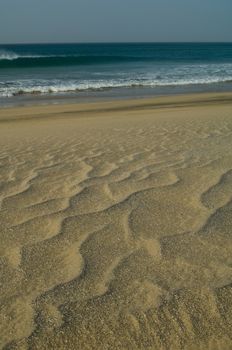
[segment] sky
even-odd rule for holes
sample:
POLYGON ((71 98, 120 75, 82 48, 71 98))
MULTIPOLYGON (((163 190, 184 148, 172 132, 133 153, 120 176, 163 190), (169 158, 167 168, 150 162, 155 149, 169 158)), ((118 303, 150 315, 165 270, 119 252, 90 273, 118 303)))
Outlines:
POLYGON ((232 41, 232 0, 0 0, 0 43, 32 43, 55 42, 154 42, 219 41, 232 41))

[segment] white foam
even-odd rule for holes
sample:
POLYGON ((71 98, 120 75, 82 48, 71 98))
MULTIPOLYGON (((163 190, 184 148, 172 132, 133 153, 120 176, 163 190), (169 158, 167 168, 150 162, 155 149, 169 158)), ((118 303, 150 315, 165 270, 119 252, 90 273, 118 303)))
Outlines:
POLYGON ((0 60, 14 60, 18 58, 19 56, 13 52, 12 52, 5 50, 0 50, 0 60))
POLYGON ((0 61, 3 60, 16 60, 22 58, 33 58, 31 59, 40 58, 46 58, 63 57, 69 57, 66 55, 45 55, 21 54, 16 54, 15 52, 6 50, 0 50, 0 61))
MULTIPOLYGON (((115 74, 111 73, 108 75, 101 71, 97 72, 98 76, 93 72, 87 73, 90 77, 81 79, 80 76, 86 75, 75 71, 74 74, 77 78, 66 77, 63 72, 60 79, 40 79, 48 74, 46 70, 46 74, 32 74, 33 78, 23 79, 24 78, 8 81, 0 81, 0 96, 5 97, 23 94, 31 94, 35 93, 48 94, 76 93, 74 92, 93 90, 97 91, 106 89, 121 88, 130 88, 143 87, 150 88, 170 86, 202 85, 232 82, 232 63, 214 64, 196 64, 174 65, 169 66, 163 65, 147 70, 147 69, 135 71, 136 69, 127 72, 123 71, 115 71, 115 74)), ((0 57, 6 57, 8 55, 9 59, 15 59, 14 54, 7 52, 0 51, 0 57)))
POLYGON ((18 81, 13 84, 9 86, 1 86, 0 91, 0 97, 9 97, 22 94, 51 94, 70 93, 95 90, 96 91, 107 89, 120 88, 133 88, 145 87, 150 88, 169 86, 201 85, 206 84, 232 82, 232 76, 224 78, 220 77, 205 78, 187 79, 182 78, 177 80, 171 79, 166 79, 162 81, 159 79, 152 79, 143 81, 135 80, 107 80, 109 81, 102 80, 96 81, 74 82, 65 82, 67 83, 56 81, 52 82, 44 81, 39 82, 37 81, 18 81))

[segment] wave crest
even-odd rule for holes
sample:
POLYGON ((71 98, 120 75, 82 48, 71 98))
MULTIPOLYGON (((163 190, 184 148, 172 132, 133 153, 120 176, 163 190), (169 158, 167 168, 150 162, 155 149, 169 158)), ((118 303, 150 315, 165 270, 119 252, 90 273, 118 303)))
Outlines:
POLYGON ((10 51, 4 50, 0 50, 0 61, 3 60, 8 60, 10 61, 15 60, 19 58, 19 57, 20 56, 15 53, 10 51))
POLYGON ((128 80, 90 81, 81 82, 73 81, 66 82, 59 81, 47 82, 43 81, 34 83, 34 84, 30 81, 25 81, 21 83, 17 82, 14 86, 14 83, 0 84, 0 97, 9 97, 23 95, 56 94, 76 93, 80 92, 89 91, 102 91, 111 89, 126 88, 146 88, 169 87, 192 85, 217 84, 218 83, 232 83, 232 76, 228 76, 230 77, 224 78, 215 77, 213 78, 192 79, 166 80, 160 81, 160 79, 153 79, 144 81, 136 80, 128 80))

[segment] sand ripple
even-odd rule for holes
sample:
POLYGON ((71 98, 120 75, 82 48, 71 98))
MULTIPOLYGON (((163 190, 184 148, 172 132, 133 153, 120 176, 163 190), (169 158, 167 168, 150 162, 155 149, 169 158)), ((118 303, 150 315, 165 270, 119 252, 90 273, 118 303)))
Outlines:
POLYGON ((0 240, 1 287, 0 346, 6 349, 204 349, 230 349, 232 345, 232 243, 231 239, 232 207, 232 131, 231 106, 213 106, 160 111, 147 110, 130 113, 121 111, 102 116, 77 119, 71 114, 65 119, 15 121, 9 124, 5 122, 0 126, 0 240))

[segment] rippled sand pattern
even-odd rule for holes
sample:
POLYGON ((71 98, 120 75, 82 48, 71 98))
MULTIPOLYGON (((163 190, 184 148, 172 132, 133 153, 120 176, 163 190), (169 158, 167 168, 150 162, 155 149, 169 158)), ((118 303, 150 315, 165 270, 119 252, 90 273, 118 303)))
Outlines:
POLYGON ((145 108, 82 114, 76 111, 36 119, 0 121, 0 266, 1 276, 0 345, 5 349, 178 349, 232 349, 232 104, 221 105, 186 106, 161 109, 145 108))

